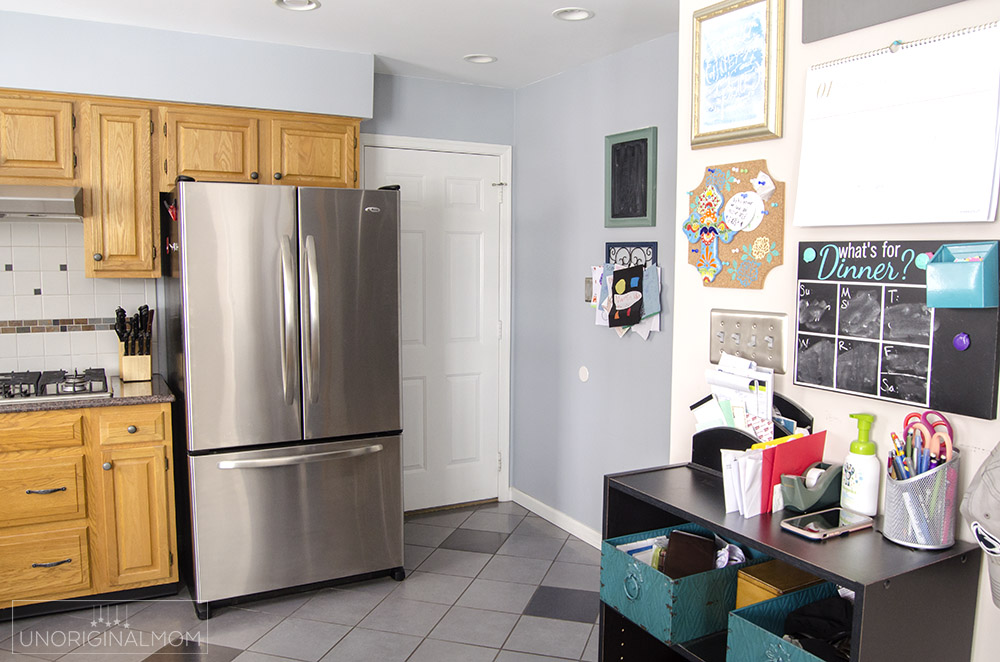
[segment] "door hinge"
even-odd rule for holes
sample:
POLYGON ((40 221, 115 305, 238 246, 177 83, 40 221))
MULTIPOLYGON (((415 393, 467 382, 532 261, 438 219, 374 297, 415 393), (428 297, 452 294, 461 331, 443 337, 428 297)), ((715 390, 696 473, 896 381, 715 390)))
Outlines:
POLYGON ((502 470, 502 455, 498 450, 497 461, 498 459, 498 465, 497 463, 498 468, 498 472, 499 474, 502 470))
POLYGON ((167 124, 168 123, 164 122, 163 127, 163 134, 165 138, 167 135, 167 124))
POLYGON ((152 248, 152 258, 155 260, 157 257, 157 249, 155 245, 152 248))
POLYGON ((77 156, 75 152, 73 154, 73 169, 75 170, 77 167, 77 156))
POLYGON ((165 457, 165 471, 169 471, 169 465, 170 461, 168 457, 165 457))
POLYGON ((174 557, 173 552, 168 550, 168 565, 171 566, 174 564, 174 557))
POLYGON ((354 183, 357 183, 358 181, 358 173, 356 169, 354 172, 354 183))
POLYGON ((163 169, 165 174, 167 174, 167 159, 164 159, 163 169))
POLYGON ((150 120, 150 134, 151 136, 155 134, 155 125, 153 120, 150 120))
POLYGON ((503 325, 502 320, 498 320, 497 325, 497 329, 498 339, 502 339, 503 335, 503 325))
POLYGON ((71 128, 75 130, 77 123, 75 114, 71 114, 71 128))

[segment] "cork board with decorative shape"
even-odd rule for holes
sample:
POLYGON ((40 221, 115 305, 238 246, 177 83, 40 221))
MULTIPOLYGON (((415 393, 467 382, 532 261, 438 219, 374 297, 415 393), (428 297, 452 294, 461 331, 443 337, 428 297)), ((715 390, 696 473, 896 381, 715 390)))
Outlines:
POLYGON ((785 208, 785 183, 772 179, 764 159, 707 167, 701 184, 689 193, 689 215, 681 228, 689 244, 688 262, 698 270, 705 287, 747 289, 762 289, 768 271, 783 263, 784 212, 785 208))

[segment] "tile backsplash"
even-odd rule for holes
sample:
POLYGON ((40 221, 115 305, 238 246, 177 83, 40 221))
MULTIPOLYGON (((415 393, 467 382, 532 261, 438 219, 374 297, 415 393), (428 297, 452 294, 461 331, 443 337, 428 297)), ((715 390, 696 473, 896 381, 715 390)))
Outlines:
POLYGON ((155 279, 137 279, 85 278, 84 271, 83 222, 0 222, 0 371, 104 368, 108 374, 118 375, 118 338, 111 328, 116 307, 121 306, 131 315, 144 303, 155 309, 155 279))

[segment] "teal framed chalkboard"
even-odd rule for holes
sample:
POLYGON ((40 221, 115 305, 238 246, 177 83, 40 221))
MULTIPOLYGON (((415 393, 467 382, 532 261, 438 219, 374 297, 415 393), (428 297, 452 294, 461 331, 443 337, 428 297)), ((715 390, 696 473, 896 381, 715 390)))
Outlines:
POLYGON ((605 227, 655 226, 655 205, 657 142, 657 127, 649 127, 642 129, 606 136, 605 141, 605 227))

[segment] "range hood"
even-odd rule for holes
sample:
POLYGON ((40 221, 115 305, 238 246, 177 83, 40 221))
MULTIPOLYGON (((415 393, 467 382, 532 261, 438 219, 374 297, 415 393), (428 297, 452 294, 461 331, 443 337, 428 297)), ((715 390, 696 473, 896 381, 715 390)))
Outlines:
POLYGON ((0 185, 0 221, 38 221, 42 220, 81 221, 83 214, 83 193, 81 188, 66 186, 0 185))

